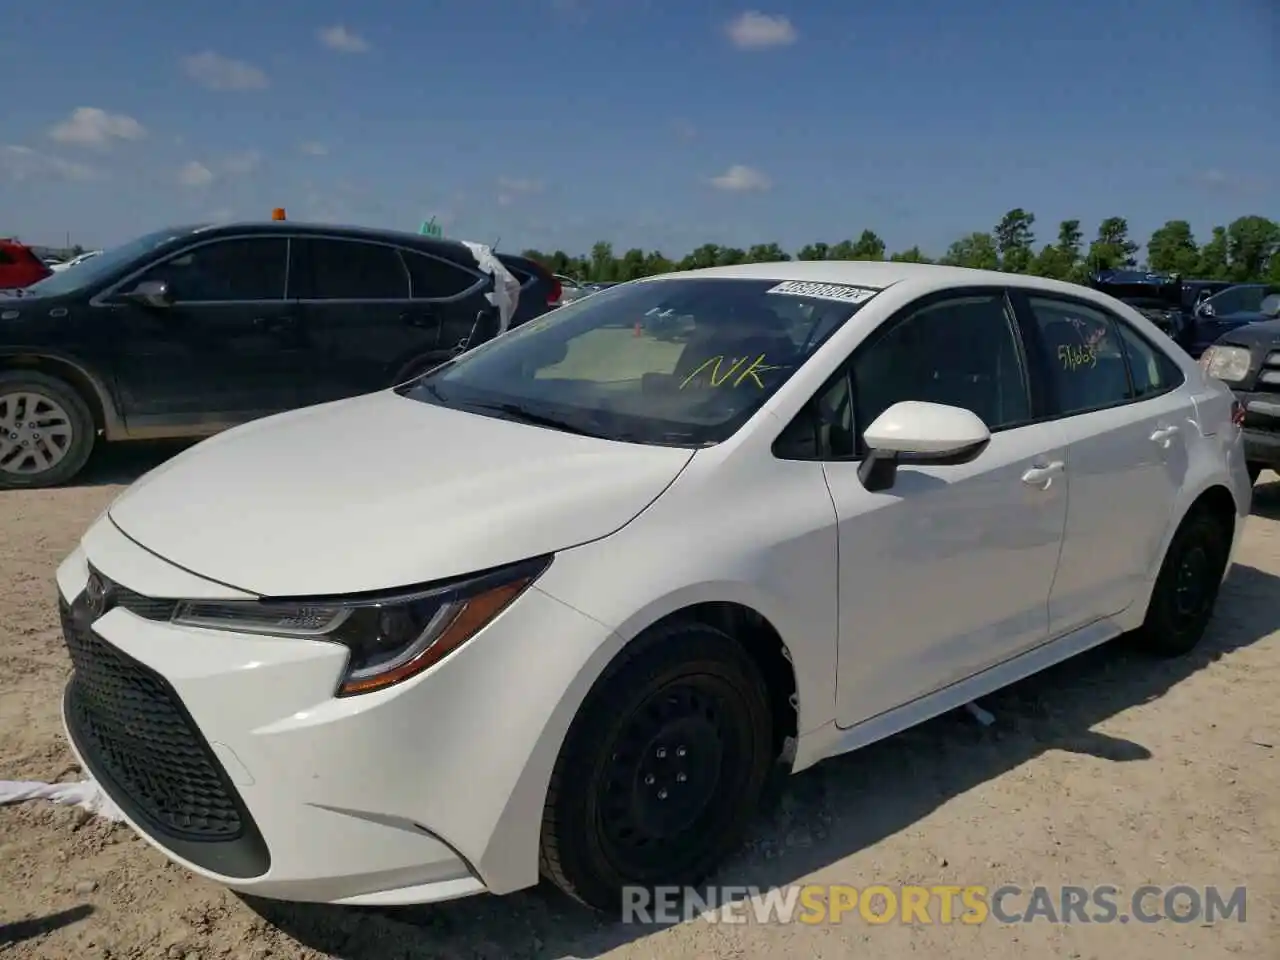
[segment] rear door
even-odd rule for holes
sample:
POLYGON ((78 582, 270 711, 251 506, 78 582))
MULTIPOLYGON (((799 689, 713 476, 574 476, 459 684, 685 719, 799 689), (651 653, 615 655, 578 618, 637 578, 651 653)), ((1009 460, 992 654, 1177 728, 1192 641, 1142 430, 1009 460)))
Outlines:
POLYGON ((131 429, 168 428, 181 425, 223 426, 298 406, 304 399, 302 389, 309 348, 299 326, 297 305, 285 297, 289 239, 278 236, 248 236, 213 240, 191 246, 157 262, 119 284, 99 302, 111 315, 103 318, 118 338, 116 373, 125 418, 131 429), (172 303, 165 307, 150 307, 129 298, 127 293, 148 280, 166 283, 172 303))
POLYGON ((1049 606, 1051 634, 1058 635, 1126 609, 1140 593, 1161 548, 1188 471, 1187 431, 1195 429, 1195 411, 1181 369, 1152 341, 1121 317, 1096 305, 1060 295, 1029 291, 1015 295, 1028 338, 1039 359, 1051 405, 1066 443, 1070 485, 1066 532, 1049 606))
POLYGON ((391 387, 406 366, 449 355, 445 337, 449 312, 439 298, 442 286, 452 289, 479 286, 480 278, 442 260, 388 243, 360 239, 321 236, 296 239, 292 286, 302 305, 308 336, 315 350, 311 402, 323 402, 391 387))

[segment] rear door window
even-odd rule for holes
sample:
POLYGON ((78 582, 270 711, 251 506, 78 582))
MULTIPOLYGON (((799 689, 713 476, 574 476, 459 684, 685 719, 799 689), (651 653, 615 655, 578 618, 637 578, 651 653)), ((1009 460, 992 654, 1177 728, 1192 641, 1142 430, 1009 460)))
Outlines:
POLYGON ((410 278, 397 248, 380 244, 337 238, 310 238, 304 241, 294 241, 305 245, 307 255, 301 258, 308 266, 306 287, 298 291, 299 298, 315 300, 345 300, 358 301, 407 300, 410 296, 410 278))

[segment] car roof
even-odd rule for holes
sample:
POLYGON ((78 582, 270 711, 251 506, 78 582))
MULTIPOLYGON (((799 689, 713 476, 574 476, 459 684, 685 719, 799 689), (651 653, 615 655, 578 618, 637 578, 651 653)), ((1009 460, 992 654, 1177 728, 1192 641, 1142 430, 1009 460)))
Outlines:
POLYGON ((823 261, 786 261, 714 267, 664 274, 662 278, 696 277, 750 279, 846 284, 883 288, 899 284, 908 285, 918 293, 964 286, 1011 286, 1081 296, 1099 293, 1075 284, 1028 275, 941 265, 890 261, 823 261))

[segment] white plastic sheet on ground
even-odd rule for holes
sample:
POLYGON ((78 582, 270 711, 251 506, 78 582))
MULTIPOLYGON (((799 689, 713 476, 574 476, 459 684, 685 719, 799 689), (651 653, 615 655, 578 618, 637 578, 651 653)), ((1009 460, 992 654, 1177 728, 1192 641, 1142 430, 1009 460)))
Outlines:
POLYGON ((504 333, 508 328, 517 308, 521 282, 509 272, 488 245, 467 241, 461 241, 471 250, 481 270, 494 276, 495 280, 494 291, 486 295, 491 303, 498 309, 500 318, 499 333, 504 333))
POLYGON ((125 820, 119 809, 94 780, 72 783, 47 783, 36 781, 0 781, 0 806, 41 799, 68 805, 74 805, 107 819, 121 823, 125 820))

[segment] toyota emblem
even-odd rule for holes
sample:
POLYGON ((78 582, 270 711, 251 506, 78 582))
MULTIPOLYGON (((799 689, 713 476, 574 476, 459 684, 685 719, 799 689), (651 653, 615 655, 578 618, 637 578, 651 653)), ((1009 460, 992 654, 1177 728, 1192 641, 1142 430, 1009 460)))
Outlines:
POLYGON ((96 571, 91 573, 86 588, 86 605, 89 613, 95 620, 107 612, 111 599, 108 585, 104 578, 96 571))

